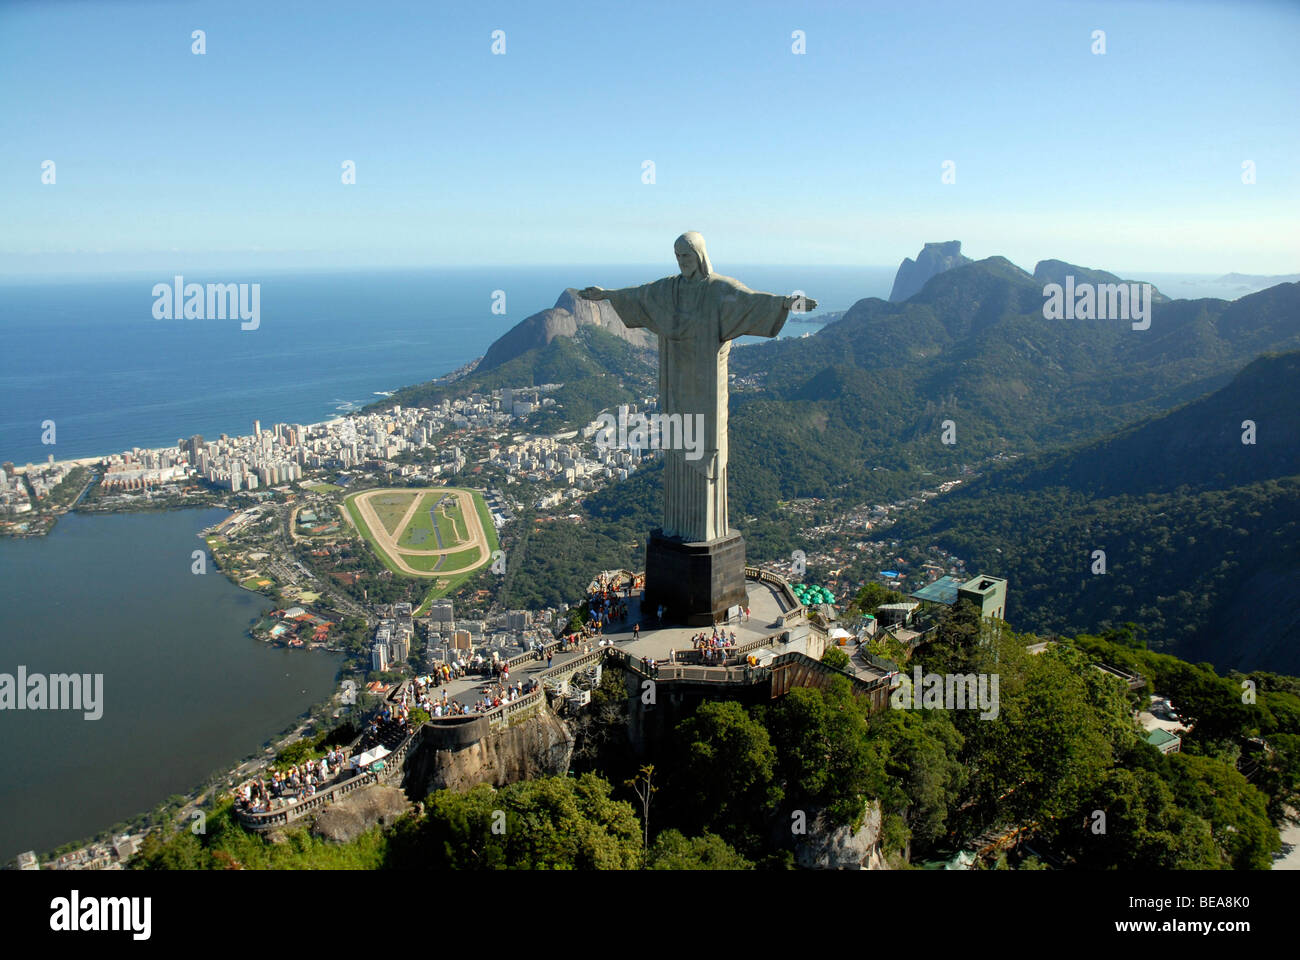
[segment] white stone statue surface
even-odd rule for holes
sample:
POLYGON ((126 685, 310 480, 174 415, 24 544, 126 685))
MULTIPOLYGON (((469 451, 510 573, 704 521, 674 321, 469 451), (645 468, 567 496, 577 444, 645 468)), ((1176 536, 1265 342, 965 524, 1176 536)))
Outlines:
POLYGON ((776 337, 792 309, 802 312, 816 308, 816 300, 754 292, 737 280, 713 273, 701 234, 690 230, 674 242, 680 274, 639 286, 615 290, 587 287, 578 294, 586 300, 609 300, 627 328, 646 327, 659 337, 659 412, 674 423, 676 416, 702 429, 702 456, 698 447, 689 456, 681 441, 665 437, 663 534, 690 542, 715 541, 728 537, 727 476, 728 358, 732 339, 746 335, 776 337))

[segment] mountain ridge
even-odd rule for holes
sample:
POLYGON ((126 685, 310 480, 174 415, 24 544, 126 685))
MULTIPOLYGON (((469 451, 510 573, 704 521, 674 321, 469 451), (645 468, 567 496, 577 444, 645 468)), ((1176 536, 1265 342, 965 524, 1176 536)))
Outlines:
POLYGON ((1300 631, 1300 581, 1300 350, 1258 357, 1216 392, 1096 440, 1035 454, 994 470, 928 505, 924 515, 903 520, 893 531, 903 542, 936 544, 954 551, 976 567, 995 568, 1017 586, 1014 620, 1021 630, 1086 632, 1131 620, 1148 625, 1151 646, 1220 665, 1292 671, 1300 667, 1300 652, 1291 641, 1300 631), (1242 424, 1253 422, 1253 436, 1242 424))
POLYGON ((581 327, 596 327, 638 348, 649 349, 657 346, 656 338, 646 329, 627 327, 609 301, 587 301, 578 297, 576 288, 566 288, 558 297, 554 306, 531 315, 518 323, 490 345, 477 369, 485 372, 501 366, 533 349, 546 346, 557 337, 573 337, 581 327))
POLYGON ((940 273, 970 262, 970 258, 961 254, 961 241, 926 242, 915 260, 906 257, 898 268, 888 301, 901 302, 909 299, 922 289, 929 280, 940 273))

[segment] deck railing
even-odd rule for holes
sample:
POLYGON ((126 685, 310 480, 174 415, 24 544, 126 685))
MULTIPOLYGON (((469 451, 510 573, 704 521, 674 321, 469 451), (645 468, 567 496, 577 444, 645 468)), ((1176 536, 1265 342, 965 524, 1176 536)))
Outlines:
POLYGON ((804 615, 804 606, 798 599, 787 580, 779 575, 756 567, 747 567, 744 572, 746 579, 755 580, 776 587, 788 603, 791 608, 779 616, 778 623, 784 625, 804 615))
MULTIPOLYGON (((676 664, 661 664, 651 671, 641 660, 609 644, 540 672, 538 679, 573 673, 608 658, 645 678, 742 685, 761 683, 771 678, 772 668, 739 664, 716 666, 676 664)), ((266 812, 236 811, 237 819, 248 829, 262 830, 290 823, 362 787, 390 781, 401 769, 424 725, 402 740, 396 749, 383 758, 383 770, 371 769, 321 790, 315 794, 266 812)), ((539 686, 536 690, 486 711, 456 716, 486 718, 491 729, 500 729, 539 710, 546 702, 545 688, 539 686)), ((745 567, 745 577, 777 587, 792 608, 777 619, 782 625, 803 614, 803 609, 786 580, 778 575, 753 567, 745 567)), ((780 634, 772 634, 725 650, 729 657, 741 657, 751 651, 783 642, 780 634)), ((558 640, 505 661, 510 668, 538 659, 562 647, 562 641, 558 640)), ((402 681, 386 693, 385 700, 396 703, 408 681, 402 681)), ((353 753, 360 740, 360 736, 344 749, 345 758, 353 753)), ((432 718, 434 726, 440 718, 432 718)))
POLYGON ((355 776, 319 791, 313 795, 264 812, 236 810, 236 817, 247 829, 262 830, 285 825, 306 815, 316 809, 336 800, 361 787, 378 782, 381 772, 367 770, 355 776))

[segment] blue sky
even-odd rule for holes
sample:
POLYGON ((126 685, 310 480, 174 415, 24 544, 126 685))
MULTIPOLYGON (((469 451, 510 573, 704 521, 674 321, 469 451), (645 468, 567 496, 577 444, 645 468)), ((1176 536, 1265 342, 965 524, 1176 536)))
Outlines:
POLYGON ((959 239, 974 258, 1001 254, 1026 267, 1045 257, 1121 270, 1278 273, 1300 271, 1300 5, 1268 2, 774 3, 529 4, 145 2, 0 3, 0 273, 169 269, 200 266, 320 267, 671 262, 671 241, 686 228, 704 232, 715 264, 894 264, 928 241, 959 239), (206 31, 206 55, 190 52, 194 29, 206 31), (491 33, 505 30, 506 55, 493 56, 491 33), (356 163, 356 185, 339 182, 345 159, 356 163), (44 160, 56 161, 56 184, 40 183, 44 160), (1245 159, 1256 163, 1256 184, 1241 183, 1245 159), (792 53, 794 30, 806 32, 806 54, 792 53), (1091 53, 1097 29, 1106 32, 1106 54, 1091 53), (655 162, 655 183, 641 182, 645 160, 655 162), (940 181, 947 160, 955 164, 955 184, 940 181))

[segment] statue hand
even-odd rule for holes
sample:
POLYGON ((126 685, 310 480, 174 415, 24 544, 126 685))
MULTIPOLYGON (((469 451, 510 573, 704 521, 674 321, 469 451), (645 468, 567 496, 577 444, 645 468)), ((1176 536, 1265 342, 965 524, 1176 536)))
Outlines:
POLYGON ((590 286, 577 292, 580 298, 591 301, 608 299, 608 292, 597 286, 590 286))
POLYGON ((787 297, 787 308, 792 312, 805 313, 810 312, 816 308, 818 303, 815 299, 808 297, 787 297))

